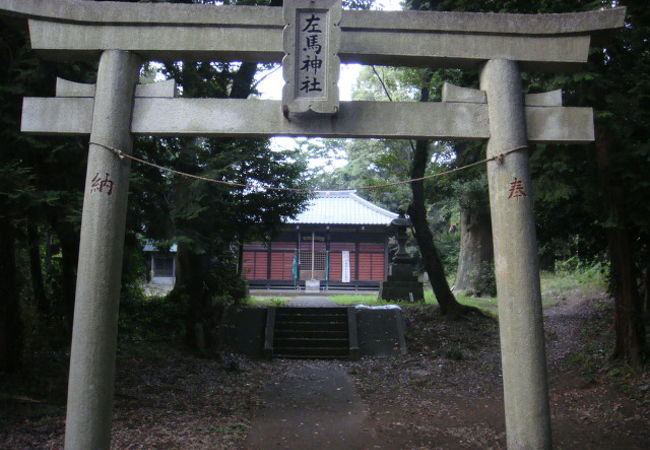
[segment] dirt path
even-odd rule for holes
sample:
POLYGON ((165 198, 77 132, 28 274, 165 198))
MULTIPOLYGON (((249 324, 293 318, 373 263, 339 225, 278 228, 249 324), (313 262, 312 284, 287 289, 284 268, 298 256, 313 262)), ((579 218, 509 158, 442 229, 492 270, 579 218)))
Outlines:
POLYGON ((641 374, 635 379, 631 373, 609 363, 607 359, 613 340, 611 322, 613 303, 605 294, 585 295, 578 292, 564 292, 557 305, 545 311, 545 325, 550 393, 549 391, 554 439, 557 448, 622 449, 639 449, 650 448, 650 397, 648 393, 648 374, 641 374))
MULTIPOLYGON (((379 441, 401 442, 402 448, 416 449, 427 448, 453 449, 457 448, 496 449, 505 448, 505 430, 497 330, 496 325, 475 317, 461 324, 452 324, 432 314, 407 312, 407 327, 410 334, 410 354, 400 360, 362 362, 353 369, 361 395, 370 407, 370 416, 379 441)), ((611 328, 612 301, 603 296, 583 296, 575 294, 562 299, 558 305, 546 311, 545 320, 550 387, 550 399, 554 449, 650 449, 650 379, 647 373, 633 374, 607 364, 607 350, 612 341, 611 328)))

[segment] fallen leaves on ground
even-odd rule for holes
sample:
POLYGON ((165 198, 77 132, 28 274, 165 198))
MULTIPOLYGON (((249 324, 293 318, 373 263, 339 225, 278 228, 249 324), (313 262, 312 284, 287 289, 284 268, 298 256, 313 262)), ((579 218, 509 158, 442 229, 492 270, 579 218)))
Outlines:
MULTIPOLYGON (((226 355, 222 361, 197 358, 172 348, 146 356, 119 355, 117 363, 112 439, 112 449, 241 449, 256 410, 261 406, 263 388, 294 381, 296 368, 314 365, 325 368, 335 364, 346 368, 368 410, 367 427, 386 444, 384 448, 495 448, 506 448, 497 324, 494 319, 473 315, 461 321, 447 321, 434 306, 424 305, 404 309, 409 354, 403 356, 366 358, 356 362, 333 361, 255 361, 234 355, 226 355)), ((559 304, 548 311, 545 324, 549 365, 550 397, 555 448, 645 449, 650 442, 650 375, 607 362, 606 350, 611 344, 612 301, 604 297, 584 298, 565 296, 559 304)), ((38 374, 39 383, 19 392, 0 392, 0 449, 62 449, 65 414, 65 373, 46 372, 38 374)))

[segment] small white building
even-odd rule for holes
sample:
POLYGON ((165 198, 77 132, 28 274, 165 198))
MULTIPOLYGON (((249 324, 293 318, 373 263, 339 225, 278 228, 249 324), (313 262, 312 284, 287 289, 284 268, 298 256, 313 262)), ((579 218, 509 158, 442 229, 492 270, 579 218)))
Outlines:
POLYGON ((176 279, 176 266, 177 244, 171 245, 168 251, 161 251, 153 242, 148 241, 145 245, 143 250, 146 256, 148 269, 149 269, 148 284, 154 285, 167 286, 170 288, 174 286, 176 279))

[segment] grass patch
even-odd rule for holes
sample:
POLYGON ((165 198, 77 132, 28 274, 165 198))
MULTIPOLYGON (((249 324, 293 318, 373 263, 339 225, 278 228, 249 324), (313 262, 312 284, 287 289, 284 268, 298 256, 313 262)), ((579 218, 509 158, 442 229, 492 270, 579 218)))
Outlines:
POLYGON ((556 264, 555 272, 544 272, 540 273, 542 291, 546 296, 559 295, 568 291, 579 291, 585 294, 594 294, 602 292, 606 290, 607 284, 605 273, 607 268, 601 263, 596 263, 588 265, 577 263, 572 263, 573 259, 570 259, 565 262, 556 264))
POLYGON ((334 302, 341 305, 351 305, 362 304, 372 306, 386 304, 386 302, 379 300, 377 294, 334 294, 334 295, 327 296, 334 302))
MULTIPOLYGON (((606 288, 605 268, 601 263, 585 264, 581 263, 577 260, 570 259, 565 262, 558 263, 555 272, 541 272, 542 304, 544 308, 552 307, 558 303, 564 295, 577 290, 586 295, 602 293, 606 288)), ((370 306, 376 306, 388 304, 395 304, 407 307, 413 303, 408 302, 379 300, 376 293, 344 294, 332 293, 326 296, 338 305, 353 305, 362 304, 370 306)), ((498 316, 498 302, 496 297, 477 297, 461 295, 457 295, 456 299, 461 304, 477 308, 494 317, 498 316)), ((289 298, 271 298, 259 297, 248 300, 249 304, 263 306, 281 306, 287 302, 289 298)), ((425 304, 438 304, 431 289, 424 289, 425 304)))
POLYGON ((587 293, 600 292, 606 289, 607 285, 606 273, 608 269, 607 265, 600 262, 588 264, 580 262, 577 258, 570 258, 567 260, 556 264, 555 269, 553 273, 547 273, 543 272, 541 277, 543 290, 552 291, 557 290, 564 291, 574 289, 578 289, 587 293))
POLYGON ((456 298, 458 302, 464 305, 473 307, 477 308, 486 313, 497 318, 498 314, 498 303, 496 297, 473 297, 469 296, 457 295, 456 298))
MULTIPOLYGON (((336 294, 328 297, 334 302, 341 305, 351 305, 362 304, 370 306, 375 306, 389 304, 396 304, 402 306, 406 306, 413 305, 413 303, 401 301, 387 301, 379 300, 376 294, 336 294)), ((461 303, 465 305, 476 307, 491 315, 496 315, 497 305, 497 300, 493 297, 476 297, 456 296, 457 300, 461 303)), ((434 294, 431 290, 425 290, 424 295, 426 304, 437 304, 434 294)))
MULTIPOLYGON (((496 297, 476 297, 460 295, 456 295, 456 300, 461 304, 477 308, 490 315, 497 316, 497 301, 496 297)), ((430 304, 437 304, 437 300, 436 300, 432 290, 425 290, 424 294, 425 298, 425 303, 430 304)))
POLYGON ((607 290, 607 282, 606 275, 607 267, 603 264, 598 262, 590 264, 581 263, 577 258, 571 258, 566 261, 562 262, 556 264, 555 271, 551 272, 541 272, 540 276, 542 295, 542 303, 544 308, 553 306, 561 301, 564 296, 576 293, 588 296, 599 295, 607 290))
POLYGON ((275 307, 280 307, 285 305, 290 299, 286 297, 251 297, 245 300, 245 304, 252 306, 275 307))

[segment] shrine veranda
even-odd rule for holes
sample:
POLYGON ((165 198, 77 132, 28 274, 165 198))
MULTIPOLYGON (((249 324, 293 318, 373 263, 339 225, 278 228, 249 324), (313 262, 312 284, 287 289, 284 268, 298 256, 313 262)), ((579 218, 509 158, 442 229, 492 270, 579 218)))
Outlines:
POLYGON ((24 98, 22 129, 26 133, 90 136, 82 221, 69 381, 65 449, 109 449, 110 441, 117 319, 130 161, 134 136, 277 136, 366 137, 487 140, 487 164, 498 298, 507 440, 509 449, 548 449, 552 444, 534 218, 527 148, 530 143, 592 142, 594 138, 592 109, 562 106, 561 91, 523 96, 520 71, 576 71, 586 62, 592 37, 601 38, 609 30, 624 26, 625 8, 566 14, 534 15, 406 11, 341 11, 340 1, 285 0, 284 7, 198 5, 153 3, 123 3, 62 0, 0 0, 0 12, 27 20, 31 45, 44 58, 58 60, 99 59, 96 85, 85 85, 59 80, 55 98, 24 98), (157 85, 137 85, 141 63, 151 60, 187 60, 281 62, 286 83, 281 101, 175 98, 173 81, 157 85), (446 85, 441 103, 339 102, 337 84, 340 62, 367 64, 480 69, 480 90, 446 85))

